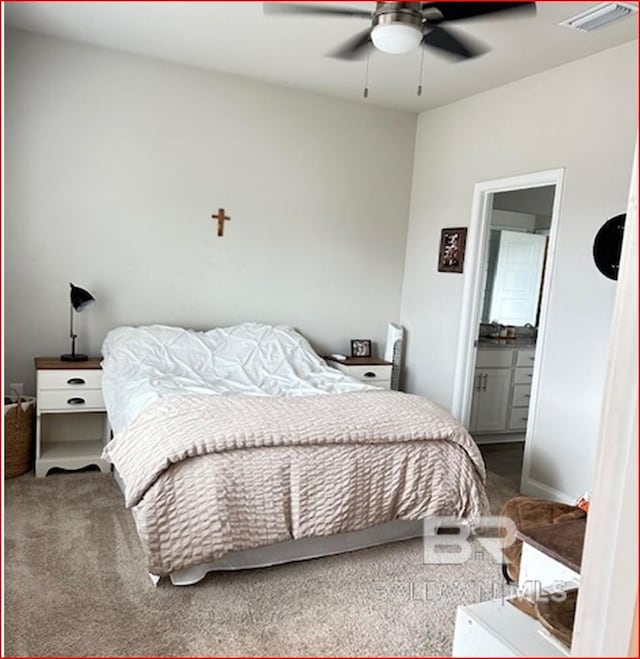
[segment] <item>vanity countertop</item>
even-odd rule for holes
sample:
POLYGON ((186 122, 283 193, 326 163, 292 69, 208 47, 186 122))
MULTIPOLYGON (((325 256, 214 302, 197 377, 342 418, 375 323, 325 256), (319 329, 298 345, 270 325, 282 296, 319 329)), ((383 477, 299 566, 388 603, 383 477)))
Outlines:
POLYGON ((531 349, 535 348, 536 342, 534 338, 530 337, 500 338, 482 337, 477 339, 476 346, 483 349, 487 348, 494 349, 531 349))

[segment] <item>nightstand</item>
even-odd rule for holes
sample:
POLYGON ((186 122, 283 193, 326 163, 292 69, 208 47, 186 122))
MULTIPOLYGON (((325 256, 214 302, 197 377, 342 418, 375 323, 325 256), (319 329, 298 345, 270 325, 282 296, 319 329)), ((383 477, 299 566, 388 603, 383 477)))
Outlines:
POLYGON ((391 389, 391 385, 392 363, 379 359, 367 357, 349 357, 344 360, 338 360, 332 357, 325 357, 325 360, 332 366, 344 373, 364 383, 374 385, 386 389, 391 389))
POLYGON ((516 596, 510 596, 488 601, 458 606, 454 636, 452 657, 560 657, 571 656, 570 649, 550 634, 532 612, 534 599, 546 593, 557 593, 573 590, 579 586, 586 522, 585 517, 577 519, 532 527, 525 530, 518 529, 516 537, 523 541, 516 596), (526 608, 518 605, 524 601, 526 608))
POLYGON ((35 477, 45 477, 51 468, 76 469, 95 464, 104 473, 110 472, 111 464, 101 458, 103 447, 110 438, 110 430, 101 389, 102 373, 100 363, 102 358, 92 358, 83 362, 62 361, 58 358, 37 357, 35 361, 37 376, 36 456, 35 467, 35 477))

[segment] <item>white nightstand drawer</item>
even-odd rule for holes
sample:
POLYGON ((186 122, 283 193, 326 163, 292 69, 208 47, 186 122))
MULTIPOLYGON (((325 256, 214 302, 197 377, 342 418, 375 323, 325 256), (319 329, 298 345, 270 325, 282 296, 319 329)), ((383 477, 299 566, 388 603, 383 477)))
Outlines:
POLYGON ((374 379, 370 380, 361 380, 364 384, 368 384, 372 386, 379 387, 383 389, 391 390, 391 380, 383 380, 374 379))
POLYGON ((67 389, 61 390, 39 390, 37 400, 38 412, 57 411, 67 410, 73 412, 88 410, 104 410, 105 408, 101 389, 87 389, 79 391, 75 391, 67 389))
POLYGON ((392 365, 353 365, 333 364, 344 373, 361 381, 376 385, 380 381, 391 380, 392 365))
POLYGON ((102 374, 102 370, 78 369, 71 370, 42 370, 38 371, 38 389, 67 389, 71 390, 92 389, 101 389, 102 374))

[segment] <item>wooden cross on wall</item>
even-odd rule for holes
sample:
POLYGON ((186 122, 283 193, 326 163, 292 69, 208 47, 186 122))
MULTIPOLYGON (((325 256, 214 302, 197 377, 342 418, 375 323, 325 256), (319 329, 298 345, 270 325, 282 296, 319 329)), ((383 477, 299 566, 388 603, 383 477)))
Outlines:
POLYGON ((218 221, 218 229, 217 236, 222 238, 224 229, 224 221, 227 221, 231 219, 230 216, 226 216, 223 208, 219 208, 218 213, 211 216, 213 219, 218 221))

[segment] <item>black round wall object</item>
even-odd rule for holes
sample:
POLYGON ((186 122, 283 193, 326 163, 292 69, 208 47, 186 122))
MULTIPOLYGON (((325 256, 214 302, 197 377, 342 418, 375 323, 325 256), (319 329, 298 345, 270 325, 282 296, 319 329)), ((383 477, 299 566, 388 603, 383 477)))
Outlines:
POLYGON ((593 255, 596 266, 601 273, 610 279, 617 280, 619 267, 626 214, 620 214, 606 221, 599 230, 595 238, 593 248, 593 255))

